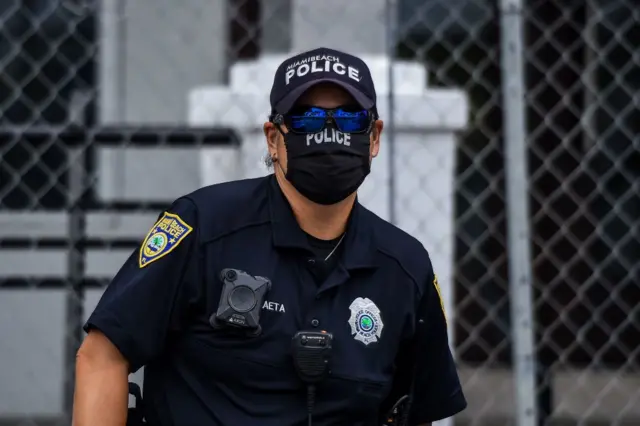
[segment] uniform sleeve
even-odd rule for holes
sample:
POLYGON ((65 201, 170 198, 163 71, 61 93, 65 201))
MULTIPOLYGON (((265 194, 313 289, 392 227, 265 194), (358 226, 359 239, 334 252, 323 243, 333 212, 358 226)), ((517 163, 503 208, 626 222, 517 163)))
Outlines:
POLYGON ((428 285, 419 306, 418 321, 415 338, 413 343, 414 355, 413 375, 414 379, 411 396, 410 425, 416 425, 431 422, 450 417, 462 411, 466 407, 467 403, 462 390, 452 354, 449 348, 446 318, 436 277, 431 273, 431 281, 428 285))
POLYGON ((188 199, 179 199, 166 211, 162 213, 153 225, 139 248, 128 259, 108 286, 84 327, 85 331, 96 329, 105 334, 129 362, 131 371, 136 371, 162 352, 169 330, 176 327, 190 300, 196 296, 198 282, 197 251, 196 206, 188 199))

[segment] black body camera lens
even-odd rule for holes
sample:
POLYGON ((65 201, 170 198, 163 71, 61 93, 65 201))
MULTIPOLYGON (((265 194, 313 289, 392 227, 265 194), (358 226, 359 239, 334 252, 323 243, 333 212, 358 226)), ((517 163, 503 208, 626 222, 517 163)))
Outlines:
POLYGON ((220 300, 217 311, 210 319, 210 323, 215 329, 228 328, 243 332, 251 336, 260 334, 261 330, 259 322, 262 304, 271 286, 271 281, 264 277, 253 276, 243 271, 232 269, 223 269, 220 274, 220 278, 223 284, 220 300))

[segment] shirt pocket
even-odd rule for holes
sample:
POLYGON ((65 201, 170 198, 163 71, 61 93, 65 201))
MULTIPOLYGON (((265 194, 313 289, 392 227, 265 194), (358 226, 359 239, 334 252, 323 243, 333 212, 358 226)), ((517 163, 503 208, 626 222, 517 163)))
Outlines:
POLYGON ((277 367, 287 367, 292 365, 291 356, 291 342, 292 334, 282 328, 261 319, 262 331, 258 336, 251 336, 227 327, 215 329, 208 323, 208 319, 202 318, 199 322, 198 327, 193 329, 188 338, 197 340, 199 346, 209 348, 215 357, 227 357, 231 359, 242 359, 261 364, 277 367))
POLYGON ((363 424, 362 421, 368 421, 364 424, 375 424, 370 422, 378 421, 380 407, 387 396, 391 388, 391 383, 384 381, 361 380, 345 377, 332 375, 320 390, 317 396, 317 401, 321 404, 328 404, 327 410, 331 412, 338 412, 343 413, 347 420, 353 420, 353 424, 363 424))

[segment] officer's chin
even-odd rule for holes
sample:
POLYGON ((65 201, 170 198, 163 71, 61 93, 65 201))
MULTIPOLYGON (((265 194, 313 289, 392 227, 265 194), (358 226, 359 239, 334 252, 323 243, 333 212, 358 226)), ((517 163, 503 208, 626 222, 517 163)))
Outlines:
POLYGON ((346 197, 336 201, 326 202, 321 203, 317 202, 305 197, 301 194, 302 197, 310 203, 316 205, 320 207, 330 207, 348 204, 352 203, 355 198, 357 191, 355 191, 346 196, 346 197))

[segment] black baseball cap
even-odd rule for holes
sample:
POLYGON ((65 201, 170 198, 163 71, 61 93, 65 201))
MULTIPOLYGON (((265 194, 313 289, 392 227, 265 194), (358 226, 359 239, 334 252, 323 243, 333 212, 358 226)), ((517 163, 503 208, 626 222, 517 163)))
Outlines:
POLYGON ((362 108, 376 111, 376 92, 369 68, 364 61, 357 57, 337 50, 326 48, 319 48, 301 53, 286 60, 281 64, 276 71, 270 97, 272 111, 281 114, 286 114, 304 92, 314 85, 325 82, 337 84, 350 93, 362 108))

